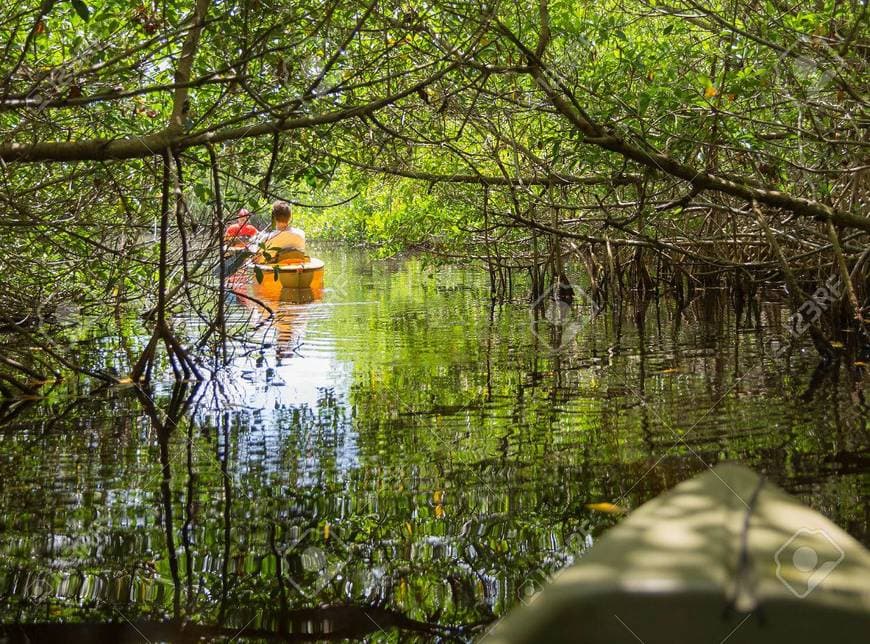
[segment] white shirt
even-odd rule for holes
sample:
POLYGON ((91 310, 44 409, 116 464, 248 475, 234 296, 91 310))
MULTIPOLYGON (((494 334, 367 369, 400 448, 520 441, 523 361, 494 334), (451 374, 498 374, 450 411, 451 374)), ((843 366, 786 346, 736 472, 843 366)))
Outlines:
MULTIPOLYGON (((295 250, 305 252, 305 233, 300 229, 293 227, 288 227, 287 229, 267 232, 255 241, 259 244, 263 244, 266 252, 275 258, 283 251, 295 250)), ((258 261, 265 259, 261 257, 258 261)))

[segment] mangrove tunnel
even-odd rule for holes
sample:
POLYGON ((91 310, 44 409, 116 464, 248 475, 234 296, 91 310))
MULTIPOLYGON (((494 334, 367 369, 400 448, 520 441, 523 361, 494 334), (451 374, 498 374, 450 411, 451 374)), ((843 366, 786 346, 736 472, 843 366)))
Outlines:
MULTIPOLYGON (((870 33, 866 0, 690 0, 481 0, 13 0, 0 13, 0 641, 594 641, 611 627, 627 642, 702 641, 688 621, 698 594, 662 608, 674 621, 648 621, 637 595, 613 596, 607 627, 562 615, 559 629, 522 636, 560 595, 547 589, 558 572, 596 561, 624 538, 616 579, 646 555, 662 564, 656 575, 689 574, 689 561, 639 544, 646 502, 693 497, 659 495, 699 473, 711 472, 740 499, 731 572, 738 588, 751 559, 759 579, 782 577, 748 603, 742 590, 720 612, 731 641, 778 641, 776 601, 818 608, 828 597, 859 597, 846 618, 819 617, 819 632, 857 643, 870 625, 870 590, 837 585, 870 570, 868 509, 870 322, 870 33), (778 523, 780 498, 765 485, 781 487, 831 524, 778 523), (779 542, 759 546, 752 525, 773 516, 779 542), (752 475, 713 466, 735 462, 762 476, 748 495, 734 491, 752 475), (834 556, 817 545, 796 545, 812 531, 829 536, 834 556), (795 550, 792 573, 782 574, 781 549, 795 550), (758 617, 767 596, 771 627, 758 617)), ((697 530, 685 551, 717 553, 723 532, 697 530)), ((698 508, 725 503, 705 487, 698 508)))

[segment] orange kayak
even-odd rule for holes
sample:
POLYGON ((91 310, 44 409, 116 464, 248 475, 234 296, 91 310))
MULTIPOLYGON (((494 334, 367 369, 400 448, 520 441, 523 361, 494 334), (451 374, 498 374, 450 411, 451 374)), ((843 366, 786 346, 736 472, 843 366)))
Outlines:
POLYGON ((304 262, 277 265, 269 264, 252 264, 256 279, 261 271, 263 279, 264 284, 267 279, 279 283, 284 288, 322 288, 323 280, 324 262, 317 258, 306 258, 304 262))

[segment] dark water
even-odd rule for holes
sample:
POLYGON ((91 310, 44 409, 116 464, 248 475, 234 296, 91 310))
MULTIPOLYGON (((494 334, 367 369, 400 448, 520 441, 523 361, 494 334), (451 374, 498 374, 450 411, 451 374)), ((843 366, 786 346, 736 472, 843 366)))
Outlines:
MULTIPOLYGON (((458 269, 424 270, 419 260, 373 264, 357 253, 328 252, 324 299, 306 304, 285 303, 271 322, 243 298, 231 305, 235 320, 256 322, 247 344, 236 343, 234 364, 222 382, 178 388, 165 383, 144 394, 130 387, 96 391, 74 381, 57 386, 42 400, 6 404, 0 432, 0 618, 6 638, 97 641, 266 640, 292 633, 294 638, 468 640, 538 587, 549 574, 572 561, 620 516, 585 507, 607 501, 631 509, 711 464, 731 459, 757 468, 867 544, 868 384, 859 367, 846 364, 822 371, 808 342, 781 359, 769 355, 789 311, 774 302, 761 306, 761 327, 737 324, 726 298, 714 292, 677 314, 673 302, 598 315, 582 299, 574 308, 562 351, 550 351, 554 329, 532 321, 527 305, 489 306, 486 276, 458 269)), ((109 360, 118 347, 99 345, 109 360)))

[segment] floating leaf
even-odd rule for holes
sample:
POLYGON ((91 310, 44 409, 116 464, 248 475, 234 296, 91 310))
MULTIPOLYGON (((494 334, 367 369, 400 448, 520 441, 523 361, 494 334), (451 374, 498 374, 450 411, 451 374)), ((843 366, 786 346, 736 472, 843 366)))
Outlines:
POLYGON ((599 503, 590 503, 585 505, 585 508, 592 511, 610 514, 622 514, 627 511, 623 508, 615 504, 607 502, 601 502, 599 503))

